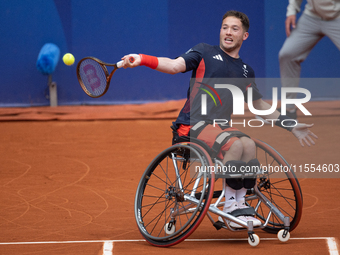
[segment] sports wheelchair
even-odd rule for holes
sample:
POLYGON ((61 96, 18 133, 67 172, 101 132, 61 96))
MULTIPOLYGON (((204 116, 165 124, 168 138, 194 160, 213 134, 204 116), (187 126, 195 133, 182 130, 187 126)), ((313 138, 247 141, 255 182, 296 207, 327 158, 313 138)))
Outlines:
MULTIPOLYGON (((256 157, 261 164, 260 171, 255 172, 256 184, 253 189, 248 189, 245 203, 254 208, 256 217, 262 222, 261 226, 253 227, 252 221, 244 222, 222 210, 224 203, 224 190, 225 180, 219 182, 215 175, 215 171, 205 171, 205 169, 217 169, 223 167, 223 163, 203 141, 190 137, 180 137, 173 128, 174 137, 172 146, 166 149, 156 156, 149 165, 142 176, 137 189, 135 199, 135 218, 139 229, 146 241, 155 246, 162 247, 168 247, 180 243, 192 234, 206 215, 216 229, 228 229, 232 231, 248 231, 248 243, 252 246, 257 246, 260 241, 259 236, 253 231, 260 229, 270 233, 276 233, 280 241, 285 242, 289 240, 290 234, 298 225, 301 217, 303 200, 300 185, 288 162, 273 148, 265 142, 252 138, 256 145, 256 157), (230 226, 230 221, 239 224, 243 228, 234 228, 230 226), (224 222, 216 220, 216 216, 221 216, 224 222)), ((234 177, 241 178, 238 173, 234 177)))

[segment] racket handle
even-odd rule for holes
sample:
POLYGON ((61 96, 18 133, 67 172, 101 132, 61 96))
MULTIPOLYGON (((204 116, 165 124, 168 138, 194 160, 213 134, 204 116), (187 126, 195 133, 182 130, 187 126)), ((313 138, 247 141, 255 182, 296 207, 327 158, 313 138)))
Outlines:
POLYGON ((123 63, 123 60, 120 61, 116 63, 117 67, 117 68, 121 68, 123 63))

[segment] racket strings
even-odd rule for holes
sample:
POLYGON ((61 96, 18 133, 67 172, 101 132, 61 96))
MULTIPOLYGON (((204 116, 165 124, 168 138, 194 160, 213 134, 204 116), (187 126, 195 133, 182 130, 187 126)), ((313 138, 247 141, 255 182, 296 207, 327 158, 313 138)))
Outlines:
POLYGON ((81 84, 86 91, 91 95, 95 97, 101 95, 105 92, 107 84, 107 73, 99 63, 91 59, 87 59, 83 61, 82 62, 79 67, 79 74, 82 84, 81 84))

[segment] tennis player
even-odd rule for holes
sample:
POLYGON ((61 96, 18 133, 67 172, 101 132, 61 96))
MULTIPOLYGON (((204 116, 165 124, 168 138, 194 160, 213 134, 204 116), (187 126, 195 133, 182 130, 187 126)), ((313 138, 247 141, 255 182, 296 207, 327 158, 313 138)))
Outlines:
MULTIPOLYGON (((231 84, 241 89, 246 99, 248 90, 251 86, 253 93, 253 106, 260 111, 270 109, 270 105, 262 100, 262 96, 255 83, 255 77, 254 70, 240 58, 239 52, 243 43, 249 36, 249 19, 245 14, 237 11, 228 11, 223 17, 220 32, 219 45, 214 46, 203 43, 198 44, 176 59, 139 54, 134 63, 129 62, 130 54, 123 57, 123 68, 132 68, 143 65, 164 73, 173 74, 192 71, 192 77, 187 95, 187 100, 174 124, 179 136, 187 136, 196 137, 212 147, 216 144, 216 139, 225 131, 236 131, 236 129, 227 125, 212 125, 214 119, 225 119, 230 120, 233 111, 232 94, 228 89, 214 89, 217 80, 232 82, 231 84), (202 97, 206 92, 219 94, 220 104, 216 104, 211 100, 207 100, 206 114, 202 115, 201 109, 202 97)), ((255 186, 256 179, 233 179, 227 178, 226 183, 224 212, 233 214, 235 211, 241 221, 253 221, 253 226, 258 226, 262 223, 254 217, 254 213, 245 203, 246 190, 255 186)), ((255 143, 247 136, 239 137, 235 136, 222 143, 217 154, 227 167, 235 167, 260 165, 255 156, 255 143)), ((318 138, 308 129, 314 125, 303 124, 289 125, 290 120, 277 111, 265 117, 269 119, 276 119, 275 125, 292 132, 302 146, 315 144, 312 138, 318 138)), ((230 226, 237 228, 241 226, 231 221, 230 226)))

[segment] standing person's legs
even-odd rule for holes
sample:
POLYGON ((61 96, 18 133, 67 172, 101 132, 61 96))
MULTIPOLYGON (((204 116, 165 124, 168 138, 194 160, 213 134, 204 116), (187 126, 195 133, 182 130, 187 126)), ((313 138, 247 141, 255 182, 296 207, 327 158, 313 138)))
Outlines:
POLYGON ((326 36, 330 38, 330 39, 336 46, 340 51, 340 18, 336 18, 338 19, 327 21, 321 21, 321 27, 322 31, 326 36))
MULTIPOLYGON (((306 58, 310 52, 317 43, 323 36, 320 25, 321 20, 311 17, 307 15, 303 14, 298 21, 297 26, 292 32, 290 36, 286 38, 286 39, 279 53, 279 58, 281 81, 283 87, 298 87, 301 70, 301 64, 306 58)), ((296 98, 296 93, 288 93, 286 98, 292 99, 296 98)), ((295 110, 293 105, 287 105, 287 110, 289 111, 295 110)))

